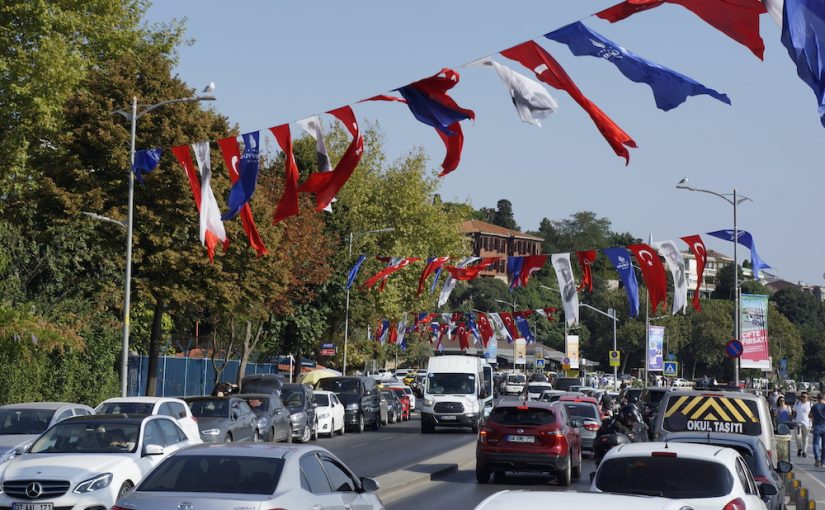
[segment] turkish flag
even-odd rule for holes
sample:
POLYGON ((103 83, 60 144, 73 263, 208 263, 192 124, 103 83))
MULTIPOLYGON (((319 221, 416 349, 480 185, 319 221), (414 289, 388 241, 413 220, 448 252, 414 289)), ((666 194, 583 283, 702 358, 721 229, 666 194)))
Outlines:
POLYGON ((467 328, 464 322, 460 322, 455 331, 455 336, 456 336, 461 350, 463 351, 469 349, 469 336, 467 328))
MULTIPOLYGON (((221 150, 224 162, 228 170, 232 185, 239 179, 239 174, 237 169, 237 165, 241 157, 237 138, 233 136, 218 140, 217 142, 221 150)), ((248 202, 243 205, 240 214, 243 228, 248 238, 250 246, 257 252, 258 256, 266 254, 267 250, 260 236, 254 221, 249 203, 248 202)))
POLYGON ((520 286, 522 287, 526 287, 530 277, 534 273, 540 270, 546 263, 548 255, 533 255, 523 257, 521 270, 519 274, 520 286))
POLYGON ((494 330, 486 315, 487 314, 479 313, 477 322, 479 331, 482 337, 483 342, 485 349, 489 341, 494 334, 494 330))
POLYGON ((595 250, 588 250, 586 251, 577 251, 576 254, 583 273, 582 280, 577 290, 587 289, 587 292, 592 293, 593 289, 592 271, 590 266, 595 262, 597 253, 595 250))
POLYGON ((558 62, 543 48, 533 41, 528 41, 501 52, 501 54, 507 58, 517 61, 534 72, 537 78, 555 88, 564 90, 587 112, 616 154, 626 159, 626 164, 629 164, 629 152, 626 147, 637 147, 636 142, 599 108, 585 96, 558 62))
POLYGON ((499 257, 485 257, 475 265, 468 267, 461 268, 454 266, 444 266, 454 279, 462 281, 472 280, 478 277, 480 273, 494 263, 499 260, 499 257))
POLYGON ((696 260, 697 266, 697 283, 692 302, 693 307, 697 311, 701 311, 700 296, 700 290, 703 279, 703 273, 707 259, 707 252, 704 243, 699 235, 690 235, 681 238, 689 247, 696 260))
POLYGON ((640 268, 646 285, 648 290, 653 312, 655 312, 660 302, 663 304, 663 310, 666 309, 667 290, 666 275, 665 269, 656 250, 647 244, 628 245, 627 247, 636 258, 640 268))
POLYGON ((433 257, 428 260, 424 270, 419 278, 419 283, 417 291, 417 295, 420 295, 423 291, 425 282, 428 277, 451 258, 443 255, 442 257, 433 257))
POLYGON ((500 312, 499 314, 507 330, 510 334, 512 338, 519 338, 519 335, 517 331, 512 313, 508 312, 500 312))
POLYGON ((297 185, 299 174, 292 148, 292 142, 290 130, 288 123, 282 125, 269 128, 286 156, 285 167, 285 185, 283 194, 278 204, 274 216, 273 225, 289 217, 299 214, 298 194, 297 185))
POLYGON ((377 282, 382 281, 382 283, 386 279, 393 273, 421 259, 412 257, 414 258, 406 258, 402 259, 396 263, 388 266, 369 278, 363 285, 365 288, 372 288, 377 282))

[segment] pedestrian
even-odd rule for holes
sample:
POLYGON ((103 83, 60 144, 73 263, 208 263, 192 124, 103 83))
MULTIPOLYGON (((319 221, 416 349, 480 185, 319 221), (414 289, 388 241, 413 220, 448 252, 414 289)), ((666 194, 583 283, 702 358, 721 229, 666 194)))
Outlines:
POLYGON ((793 407, 793 411, 797 425, 795 432, 795 439, 798 450, 797 456, 806 457, 807 446, 808 442, 808 437, 811 425, 810 419, 811 405, 808 399, 808 393, 803 391, 793 407))
POLYGON ((815 467, 823 467, 823 439, 825 439, 825 395, 821 391, 817 396, 818 402, 812 406, 810 416, 812 420, 813 440, 813 448, 815 460, 815 467))
POLYGON ((778 397, 777 402, 775 409, 776 424, 785 423, 791 421, 792 417, 792 411, 791 407, 786 404, 784 396, 778 397))

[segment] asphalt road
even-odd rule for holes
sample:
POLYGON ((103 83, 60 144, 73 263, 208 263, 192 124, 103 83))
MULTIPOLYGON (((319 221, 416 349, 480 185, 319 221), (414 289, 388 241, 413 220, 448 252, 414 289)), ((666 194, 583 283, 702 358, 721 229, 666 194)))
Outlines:
POLYGON ((521 474, 507 474, 502 482, 493 482, 483 485, 476 482, 473 464, 429 485, 423 490, 405 498, 386 505, 387 510, 419 510, 423 508, 452 508, 470 510, 486 498, 496 492, 506 490, 557 491, 565 490, 586 491, 590 484, 590 472, 595 471, 595 465, 593 460, 585 458, 581 480, 574 480, 570 487, 561 487, 555 484, 554 478, 550 476, 525 473, 521 474))
POLYGON ((383 426, 378 432, 369 430, 361 434, 348 432, 343 436, 336 436, 332 439, 320 437, 314 444, 329 449, 358 475, 372 477, 388 473, 425 460, 450 450, 475 441, 477 436, 468 429, 438 429, 436 434, 421 435, 419 414, 414 412, 410 421, 383 426))

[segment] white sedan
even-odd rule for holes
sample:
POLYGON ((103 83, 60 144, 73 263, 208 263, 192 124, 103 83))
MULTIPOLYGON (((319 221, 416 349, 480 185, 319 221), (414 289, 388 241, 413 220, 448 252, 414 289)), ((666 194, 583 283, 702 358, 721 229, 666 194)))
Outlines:
POLYGON ((168 416, 175 420, 188 437, 196 442, 200 442, 201 437, 197 422, 194 418, 187 403, 181 399, 165 397, 119 397, 108 399, 99 404, 95 410, 95 414, 129 414, 138 415, 147 414, 168 416))
POLYGON ((314 393, 314 400, 317 405, 316 412, 318 434, 328 434, 330 438, 336 433, 343 435, 345 432, 345 409, 335 393, 330 391, 316 390, 314 393))
POLYGON ((207 509, 212 510, 262 509, 282 508, 295 509, 325 509, 384 510, 383 506, 376 493, 379 484, 370 478, 359 478, 345 465, 326 449, 308 445, 277 445, 260 443, 200 445, 177 452, 145 478, 137 488, 119 500, 112 510, 150 509, 155 510, 207 509))
POLYGON ((511 490, 505 490, 493 494, 476 506, 474 510, 511 510, 515 508, 567 508, 581 510, 681 510, 688 508, 684 502, 665 498, 568 491, 562 492, 511 490))
POLYGON ((110 508, 118 498, 125 494, 168 455, 193 443, 171 418, 160 416, 129 417, 122 415, 91 415, 93 416, 71 418, 54 425, 35 441, 28 451, 3 464, 0 473, 0 507, 21 509, 49 510, 59 508, 110 508))

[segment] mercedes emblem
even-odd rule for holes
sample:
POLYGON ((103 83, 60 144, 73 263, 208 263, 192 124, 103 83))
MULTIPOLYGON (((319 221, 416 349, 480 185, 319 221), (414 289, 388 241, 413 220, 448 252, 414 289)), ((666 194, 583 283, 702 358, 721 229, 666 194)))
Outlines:
POLYGON ((32 482, 27 485, 25 492, 27 496, 31 499, 35 499, 41 496, 43 491, 42 485, 38 482, 32 482))

